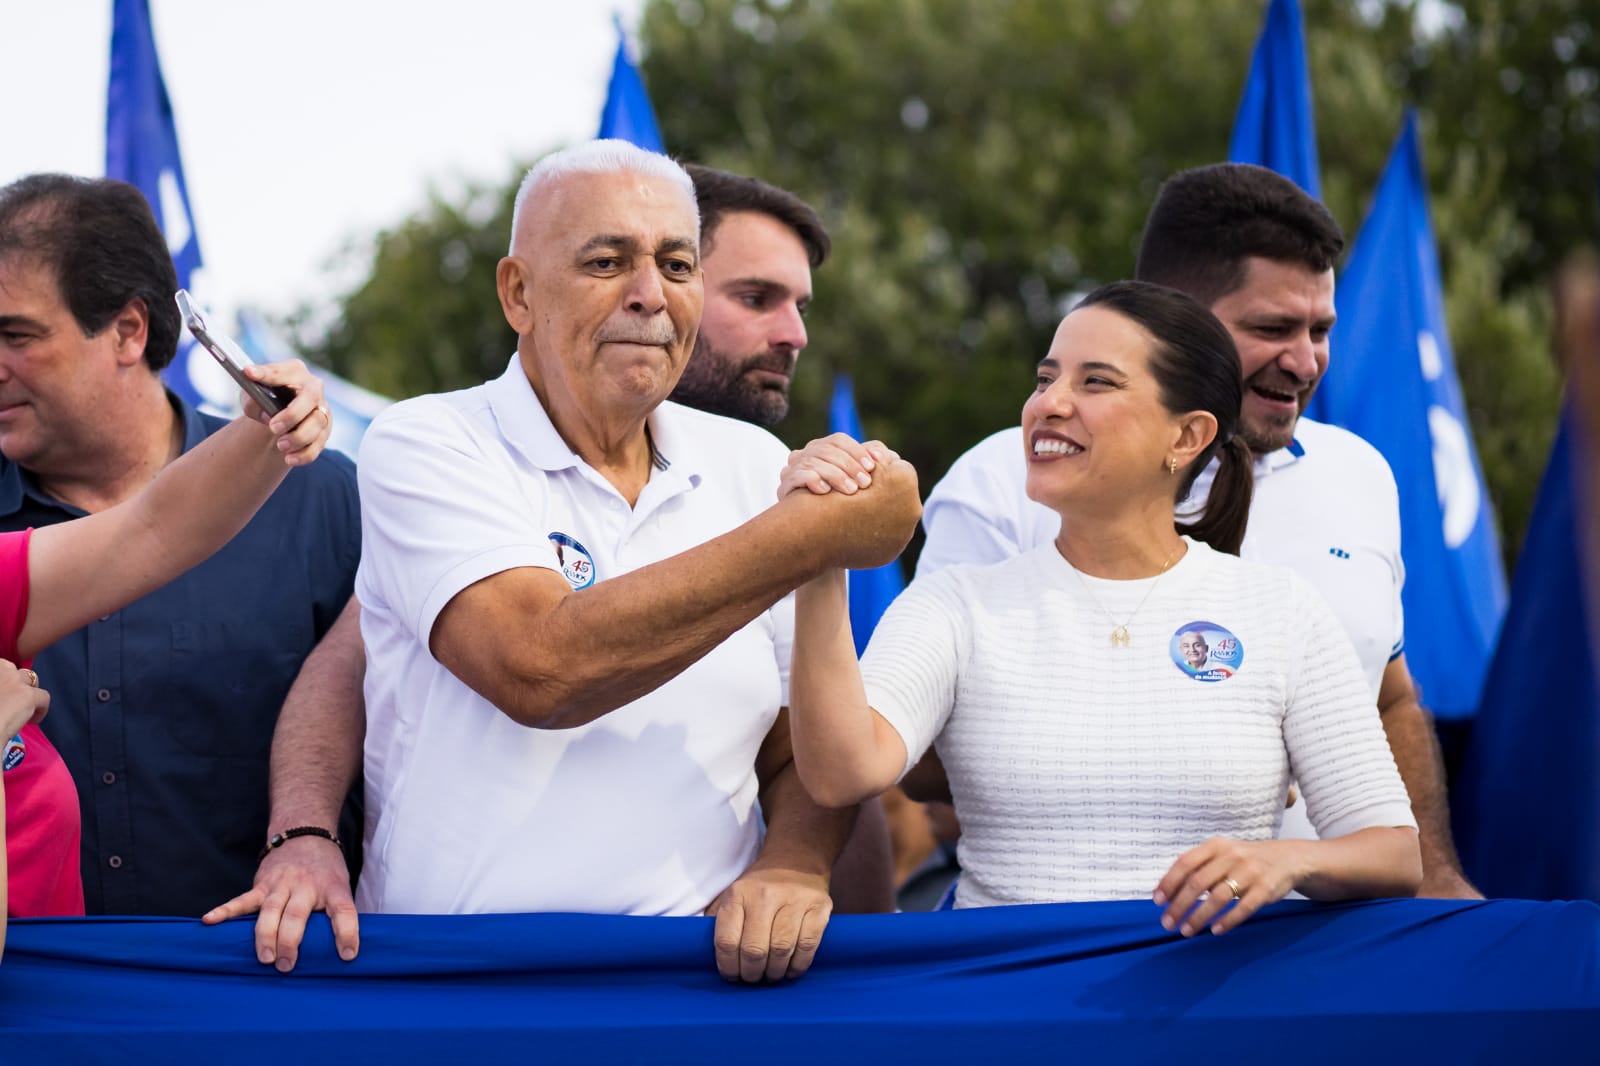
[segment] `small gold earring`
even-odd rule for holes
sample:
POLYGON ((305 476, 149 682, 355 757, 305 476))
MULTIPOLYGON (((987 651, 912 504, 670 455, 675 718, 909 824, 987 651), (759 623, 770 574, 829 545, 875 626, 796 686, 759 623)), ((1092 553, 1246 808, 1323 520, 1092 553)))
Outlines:
POLYGON ((1174 457, 1169 459, 1169 472, 1173 475, 1177 474, 1178 466, 1178 460, 1174 457))

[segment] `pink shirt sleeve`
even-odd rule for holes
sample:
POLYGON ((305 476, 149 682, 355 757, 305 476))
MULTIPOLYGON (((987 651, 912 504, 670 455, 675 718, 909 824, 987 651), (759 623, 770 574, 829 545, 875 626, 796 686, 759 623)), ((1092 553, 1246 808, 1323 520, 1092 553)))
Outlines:
POLYGON ((0 657, 18 664, 16 642, 27 616, 29 589, 28 552, 32 529, 15 532, 0 533, 0 657))

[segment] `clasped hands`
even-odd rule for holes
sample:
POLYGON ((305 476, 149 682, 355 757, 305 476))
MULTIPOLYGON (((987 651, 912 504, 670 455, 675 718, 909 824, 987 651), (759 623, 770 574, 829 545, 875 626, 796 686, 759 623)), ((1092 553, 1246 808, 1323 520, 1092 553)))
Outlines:
POLYGON ((833 567, 865 570, 892 562, 904 550, 922 513, 915 469, 881 441, 859 442, 838 432, 792 452, 779 480, 778 496, 781 502, 805 493, 824 514, 829 543, 834 549, 833 567))

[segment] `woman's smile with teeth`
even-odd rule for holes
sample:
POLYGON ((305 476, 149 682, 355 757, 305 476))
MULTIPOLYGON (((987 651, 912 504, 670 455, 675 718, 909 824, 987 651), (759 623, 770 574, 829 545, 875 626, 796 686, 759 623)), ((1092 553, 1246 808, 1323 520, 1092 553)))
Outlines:
POLYGON ((1034 442, 1033 451, 1034 455, 1049 455, 1053 454, 1066 455, 1078 454, 1083 448, 1069 441, 1053 439, 1042 439, 1034 442))

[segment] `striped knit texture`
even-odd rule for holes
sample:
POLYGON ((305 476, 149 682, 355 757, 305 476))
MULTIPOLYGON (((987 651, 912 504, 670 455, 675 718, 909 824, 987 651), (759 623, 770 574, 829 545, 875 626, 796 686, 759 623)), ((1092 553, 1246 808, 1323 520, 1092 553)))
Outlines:
POLYGON ((1185 557, 1161 578, 1119 582, 1077 575, 1051 544, 991 567, 954 566, 919 579, 893 604, 875 632, 862 664, 869 702, 902 735, 913 763, 936 740, 963 826, 957 906, 1146 897, 1181 853, 1213 836, 1265 841, 1275 834, 1290 778, 1299 780, 1312 821, 1325 838, 1372 826, 1413 825, 1410 807, 1355 652, 1331 611, 1312 588, 1285 568, 1247 563, 1192 542, 1185 557), (1178 630, 1200 620, 1232 632, 1245 649, 1238 671, 1224 682, 1199 682, 1179 667, 1172 650, 1178 630), (1130 616, 1131 646, 1112 647, 1110 630, 1130 616))

